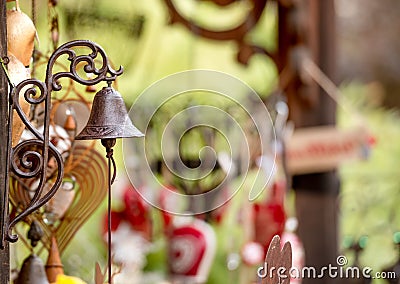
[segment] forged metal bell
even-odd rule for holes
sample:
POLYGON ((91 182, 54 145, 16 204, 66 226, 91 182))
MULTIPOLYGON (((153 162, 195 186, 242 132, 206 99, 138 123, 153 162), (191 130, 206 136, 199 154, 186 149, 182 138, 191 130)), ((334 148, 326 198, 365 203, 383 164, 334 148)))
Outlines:
POLYGON ((124 102, 120 93, 115 90, 111 87, 105 87, 96 94, 93 101, 92 108, 89 119, 86 126, 75 139, 80 140, 106 139, 140 137, 144 136, 132 123, 128 115, 124 102))
POLYGON ((15 283, 18 284, 47 284, 49 283, 45 272, 44 265, 41 259, 37 256, 33 254, 30 255, 30 256, 26 258, 22 266, 21 270, 15 283))

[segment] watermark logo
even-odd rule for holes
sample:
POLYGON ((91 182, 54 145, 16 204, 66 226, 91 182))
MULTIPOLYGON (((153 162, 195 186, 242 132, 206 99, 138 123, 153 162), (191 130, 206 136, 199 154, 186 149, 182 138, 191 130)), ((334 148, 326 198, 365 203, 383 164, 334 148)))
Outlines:
POLYGON ((324 278, 341 279, 358 279, 362 278, 367 279, 396 279, 396 272, 373 272, 372 268, 367 266, 362 268, 355 266, 345 266, 348 264, 348 260, 345 256, 341 255, 336 258, 336 264, 330 264, 321 268, 309 267, 301 267, 303 268, 291 267, 288 274, 285 267, 269 267, 268 263, 258 268, 257 273, 258 277, 262 279, 271 278, 276 276, 280 279, 285 279, 289 277, 293 279, 320 279, 324 278))
POLYGON ((165 77, 147 88, 137 99, 130 110, 129 114, 134 123, 145 135, 145 139, 124 139, 123 146, 125 165, 129 179, 135 188, 148 187, 144 190, 139 192, 146 201, 158 208, 173 214, 187 215, 204 213, 222 206, 246 185, 250 202, 258 197, 266 187, 273 174, 275 166, 275 134, 270 114, 258 94, 245 83, 237 78, 225 73, 209 70, 190 70, 165 77), (164 190, 172 206, 165 205, 164 199, 157 196, 164 190), (171 190, 171 180, 180 185, 180 190, 171 190), (260 167, 253 167, 257 160, 260 167))

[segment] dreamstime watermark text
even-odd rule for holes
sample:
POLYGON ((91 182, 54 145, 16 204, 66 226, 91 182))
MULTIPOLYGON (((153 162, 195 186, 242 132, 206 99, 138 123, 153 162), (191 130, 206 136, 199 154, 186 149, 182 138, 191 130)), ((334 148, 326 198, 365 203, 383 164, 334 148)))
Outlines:
POLYGON ((396 272, 373 272, 373 269, 367 266, 362 268, 354 266, 346 266, 348 263, 347 257, 341 255, 336 258, 336 264, 330 264, 321 268, 309 267, 301 267, 303 268, 294 267, 290 268, 288 272, 286 267, 277 267, 271 266, 270 268, 266 262, 264 266, 259 267, 257 271, 258 276, 262 279, 276 277, 283 280, 289 277, 293 279, 313 279, 330 278, 334 279, 338 278, 343 279, 358 279, 362 278, 369 279, 396 279, 396 272))

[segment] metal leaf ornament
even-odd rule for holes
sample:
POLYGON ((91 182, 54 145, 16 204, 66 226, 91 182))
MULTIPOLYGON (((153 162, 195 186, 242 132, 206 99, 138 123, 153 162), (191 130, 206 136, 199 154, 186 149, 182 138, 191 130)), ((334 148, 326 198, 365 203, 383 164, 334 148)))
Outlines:
MULTIPOLYGON (((38 221, 44 232, 41 242, 44 248, 50 249, 52 235, 56 237, 60 254, 62 253, 75 234, 88 219, 104 199, 106 195, 107 180, 106 178, 107 164, 102 154, 92 147, 84 143, 78 143, 71 152, 65 166, 66 170, 61 188, 57 192, 48 204, 27 219, 26 222, 30 223, 34 220, 38 221)), ((32 192, 30 192, 31 185, 24 183, 24 180, 15 177, 11 179, 10 194, 10 200, 13 206, 13 211, 17 212, 28 205, 32 197, 32 192)), ((47 186, 51 187, 52 181, 50 176, 47 182, 47 186)), ((20 234, 22 239, 24 238, 23 234, 20 234)), ((28 243, 26 239, 24 243, 28 243)))
POLYGON ((262 284, 290 284, 290 271, 292 264, 292 251, 291 244, 288 242, 285 243, 281 251, 281 245, 280 238, 277 234, 272 240, 269 247, 265 260, 265 264, 263 268, 262 274, 264 274, 264 277, 262 277, 262 284))

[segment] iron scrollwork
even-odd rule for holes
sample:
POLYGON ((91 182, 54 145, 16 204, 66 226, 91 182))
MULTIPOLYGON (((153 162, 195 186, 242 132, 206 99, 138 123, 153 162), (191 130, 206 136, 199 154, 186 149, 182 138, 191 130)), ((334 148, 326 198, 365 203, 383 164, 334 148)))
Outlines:
MULTIPOLYGON (((3 233, 1 247, 4 245, 4 240, 15 242, 19 237, 11 232, 15 225, 47 203, 54 195, 61 184, 64 172, 63 158, 55 146, 50 142, 49 131, 50 125, 51 97, 52 91, 59 91, 63 88, 58 79, 65 78, 71 79, 83 85, 94 85, 103 81, 111 84, 123 71, 121 66, 117 71, 112 68, 105 52, 98 44, 87 40, 76 40, 64 44, 54 51, 47 64, 45 82, 34 79, 27 79, 12 87, 10 94, 10 110, 8 118, 9 132, 9 139, 8 143, 11 147, 13 113, 14 109, 27 129, 33 134, 35 138, 19 142, 15 147, 9 150, 8 161, 8 168, 16 175, 21 178, 39 181, 29 204, 26 208, 14 217, 9 216, 9 220, 6 229, 3 233), (43 132, 36 129, 23 110, 19 102, 19 98, 22 94, 27 104, 36 105, 43 104, 44 108, 43 132), (69 62, 69 71, 61 71, 53 74, 53 69, 58 59, 66 55, 69 62), (50 190, 43 194, 43 190, 49 176, 49 169, 48 164, 50 159, 55 162, 52 167, 52 185, 50 190), (86 79, 78 74, 81 67, 86 74, 92 75, 86 79), (91 50, 86 54, 76 54, 78 50, 91 50), (101 62, 100 67, 95 66, 101 62)), ((7 199, 5 204, 8 204, 8 192, 6 192, 7 199)))
MULTIPOLYGON (((234 27, 222 29, 213 29, 205 27, 188 18, 179 8, 175 0, 164 0, 169 12, 171 24, 180 23, 197 36, 209 39, 222 41, 227 40, 237 41, 238 47, 237 61, 247 66, 251 57, 256 54, 262 54, 268 56, 276 63, 278 59, 276 53, 272 53, 263 47, 247 41, 246 36, 257 24, 260 20, 267 5, 268 0, 249 0, 247 1, 250 6, 250 8, 243 20, 234 27)), ((214 3, 216 6, 225 7, 230 6, 239 0, 200 0, 214 3)))
MULTIPOLYGON (((264 9, 267 3, 267 0, 252 0, 248 1, 253 5, 249 12, 244 21, 235 27, 223 30, 214 30, 203 27, 192 21, 180 12, 173 0, 164 0, 169 10, 171 23, 180 23, 190 30, 195 32, 198 35, 209 39, 218 40, 237 40, 235 41, 243 40, 245 35, 255 26, 261 17, 264 9)), ((234 3, 237 0, 207 0, 210 2, 214 2, 216 5, 224 7, 234 3)))

